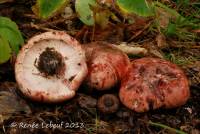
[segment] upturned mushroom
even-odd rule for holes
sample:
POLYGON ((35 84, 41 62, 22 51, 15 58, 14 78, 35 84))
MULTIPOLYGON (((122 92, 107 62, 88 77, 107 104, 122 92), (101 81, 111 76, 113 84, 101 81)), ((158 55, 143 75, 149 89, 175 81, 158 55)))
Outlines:
POLYGON ((22 93, 33 100, 44 102, 60 102, 72 98, 75 94, 77 90, 87 74, 87 68, 85 56, 85 52, 77 41, 68 35, 64 32, 60 31, 54 32, 48 32, 37 35, 30 39, 26 45, 22 49, 19 53, 15 65, 15 72, 16 80, 22 93))
POLYGON ((97 106, 99 110, 103 113, 108 114, 113 113, 117 111, 119 107, 119 100, 115 95, 111 94, 104 94, 106 95, 101 96, 98 100, 97 106))
POLYGON ((151 58, 143 58, 132 61, 132 67, 131 67, 122 81, 120 90, 119 95, 121 102, 127 107, 137 112, 143 112, 147 111, 151 109, 156 109, 161 107, 168 108, 172 108, 180 106, 186 103, 190 95, 189 86, 188 81, 183 71, 179 67, 174 64, 167 61, 161 59, 151 58))
POLYGON ((87 59, 88 71, 89 72, 86 79, 86 85, 97 90, 106 90, 111 88, 120 82, 120 81, 125 74, 128 69, 128 66, 130 66, 130 62, 128 56, 116 47, 114 45, 104 42, 93 42, 89 44, 85 44, 86 55, 87 59))

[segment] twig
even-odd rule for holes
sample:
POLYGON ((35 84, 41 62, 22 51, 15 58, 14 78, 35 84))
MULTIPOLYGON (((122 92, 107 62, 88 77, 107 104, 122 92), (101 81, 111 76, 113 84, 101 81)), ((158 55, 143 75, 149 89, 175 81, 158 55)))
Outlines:
POLYGON ((127 42, 130 42, 144 32, 152 23, 153 22, 150 22, 146 25, 145 26, 142 30, 139 31, 130 38, 127 42))
MULTIPOLYGON (((68 18, 63 18, 51 21, 47 22, 48 21, 42 22, 44 23, 34 24, 35 25, 37 25, 37 27, 45 27, 57 25, 57 24, 65 22, 67 20, 73 19, 77 17, 74 15, 75 16, 71 16, 68 18)), ((30 24, 26 24, 22 25, 22 27, 26 27, 26 28, 34 26, 32 25, 34 23, 31 23, 31 26, 30 24)), ((34 17, 34 15, 29 14, 25 14, 27 15, 25 16, 34 17)))
POLYGON ((9 2, 14 2, 14 0, 0 0, 0 4, 1 4, 9 2))
POLYGON ((78 16, 74 15, 72 16, 71 16, 67 18, 63 18, 51 21, 46 22, 42 24, 37 24, 40 26, 44 27, 60 24, 58 23, 62 23, 66 21, 66 20, 70 20, 75 18, 78 16))
POLYGON ((45 27, 55 25, 61 23, 62 23, 67 20, 62 18, 57 20, 56 20, 43 23, 44 24, 38 24, 38 26, 45 27))
POLYGON ((39 30, 50 31, 52 31, 50 32, 56 31, 56 30, 44 27, 37 25, 33 23, 30 24, 31 27, 39 30))
POLYGON ((33 19, 38 19, 36 15, 34 14, 24 14, 24 18, 25 17, 33 19))
MULTIPOLYGON (((0 123, 2 123, 4 122, 3 116, 4 115, 0 114, 0 123)), ((3 123, 3 125, 3 127, 2 125, 4 133, 6 133, 5 127, 3 123)))

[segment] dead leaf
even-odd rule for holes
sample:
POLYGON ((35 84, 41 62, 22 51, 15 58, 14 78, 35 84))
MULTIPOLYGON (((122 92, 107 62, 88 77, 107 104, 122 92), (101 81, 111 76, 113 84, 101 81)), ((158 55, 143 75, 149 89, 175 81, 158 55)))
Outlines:
POLYGON ((99 27, 95 29, 95 31, 93 39, 95 41, 106 41, 112 43, 121 42, 123 39, 123 27, 117 26, 119 25, 114 25, 108 24, 108 26, 107 27, 102 29, 103 28, 99 28, 99 27))
POLYGON ((0 4, 6 3, 9 2, 13 2, 15 0, 0 0, 0 4))
POLYGON ((164 59, 164 55, 163 57, 164 53, 163 55, 162 51, 160 51, 160 49, 153 43, 149 43, 145 45, 148 45, 148 49, 150 54, 154 56, 159 58, 164 59))
POLYGON ((30 108, 24 100, 17 95, 16 91, 15 91, 17 87, 15 86, 17 85, 12 82, 4 82, 4 83, 0 85, 0 113, 1 119, 0 124, 5 120, 9 119, 13 114, 17 114, 23 112, 27 114, 29 114, 31 113, 31 109, 30 108))
POLYGON ((147 18, 139 17, 135 17, 134 20, 135 22, 127 26, 126 27, 124 32, 125 34, 125 40, 129 40, 127 41, 130 42, 135 38, 139 36, 143 36, 142 35, 145 31, 149 31, 145 29, 148 29, 152 23, 151 19, 147 18))
POLYGON ((164 9, 159 7, 156 7, 156 14, 158 18, 157 17, 158 21, 158 22, 161 28, 167 28, 167 27, 169 23, 170 19, 174 19, 176 17, 174 16, 173 16, 164 9))
POLYGON ((156 36, 156 40, 158 48, 166 48, 167 47, 166 38, 162 33, 160 33, 156 36))
POLYGON ((191 85, 198 85, 200 82, 200 61, 195 61, 197 62, 194 62, 186 66, 186 71, 188 76, 191 76, 189 78, 191 85))

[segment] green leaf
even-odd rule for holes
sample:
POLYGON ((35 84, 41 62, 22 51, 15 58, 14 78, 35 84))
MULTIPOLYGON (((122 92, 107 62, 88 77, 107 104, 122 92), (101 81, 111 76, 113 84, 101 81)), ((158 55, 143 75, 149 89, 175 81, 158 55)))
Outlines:
POLYGON ((19 50, 19 46, 23 44, 24 42, 23 38, 19 30, 18 31, 18 27, 15 22, 14 22, 8 18, 4 17, 0 17, 0 36, 9 42, 10 45, 12 49, 15 53, 18 53, 19 50))
POLYGON ((90 7, 93 6, 97 5, 96 4, 96 1, 94 0, 76 0, 75 6, 76 12, 77 12, 79 16, 81 21, 87 25, 94 25, 94 21, 93 12, 90 7))
POLYGON ((176 35, 177 30, 177 26, 174 24, 170 22, 168 25, 168 26, 165 31, 165 33, 167 36, 171 36, 176 35))
POLYGON ((11 52, 12 52, 10 47, 8 41, 0 36, 0 64, 7 62, 11 56, 11 52))
POLYGON ((134 13, 140 16, 149 16, 153 15, 153 13, 151 9, 148 5, 146 0, 117 0, 117 4, 121 10, 127 13, 134 13))
POLYGON ((35 14, 39 16, 39 18, 46 19, 51 17, 57 13, 65 7, 69 0, 37 0, 36 5, 32 7, 34 8, 32 9, 35 14))

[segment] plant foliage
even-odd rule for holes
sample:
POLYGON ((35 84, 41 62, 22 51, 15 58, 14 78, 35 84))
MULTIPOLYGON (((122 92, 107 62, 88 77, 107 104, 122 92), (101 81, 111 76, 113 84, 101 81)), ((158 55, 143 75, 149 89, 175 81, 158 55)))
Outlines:
POLYGON ((14 22, 8 18, 4 17, 0 17, 0 64, 5 62, 10 58, 11 54, 12 51, 16 53, 18 53, 20 45, 22 45, 24 42, 23 38, 19 30, 18 31, 18 27, 15 22, 14 22))
POLYGON ((81 21, 87 25, 94 25, 94 21, 93 12, 91 9, 91 6, 95 6, 96 5, 96 1, 94 0, 76 0, 75 7, 76 11, 78 14, 81 21))
POLYGON ((8 61, 11 55, 11 49, 9 45, 8 41, 0 36, 0 64, 4 63, 4 62, 8 61))
MULTIPOLYGON (((199 37, 196 34, 191 32, 190 30, 197 29, 199 29, 200 25, 198 20, 190 19, 187 17, 185 17, 180 14, 174 9, 170 8, 167 6, 159 2, 153 2, 155 10, 159 10, 160 7, 164 13, 169 15, 167 16, 166 16, 164 21, 169 23, 168 24, 168 25, 162 29, 162 30, 166 36, 177 37, 182 40, 192 40, 199 37)), ((162 20, 157 20, 160 21, 162 20)))
POLYGON ((68 0, 50 0, 52 1, 46 0, 37 0, 36 5, 32 8, 34 13, 40 18, 45 19, 52 17, 52 16, 58 12, 63 8, 65 7, 65 6, 68 2, 68 0))
POLYGON ((117 0, 117 4, 122 11, 129 13, 134 13, 140 16, 150 16, 152 15, 152 11, 148 4, 147 5, 147 1, 145 0, 117 0))

